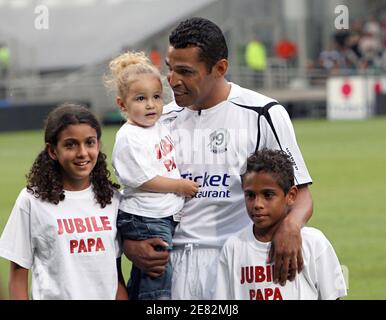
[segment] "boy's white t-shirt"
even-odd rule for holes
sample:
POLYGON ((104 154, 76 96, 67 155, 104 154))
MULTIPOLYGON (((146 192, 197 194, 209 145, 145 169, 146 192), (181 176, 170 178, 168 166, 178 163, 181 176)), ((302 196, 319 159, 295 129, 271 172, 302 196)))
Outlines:
POLYGON ((338 259, 332 246, 322 232, 314 228, 306 227, 301 229, 302 245, 302 251, 304 262, 304 268, 302 272, 296 275, 295 281, 287 281, 285 286, 273 283, 273 266, 266 263, 271 242, 264 243, 257 240, 254 235, 252 224, 237 234, 229 238, 224 245, 219 259, 215 294, 214 299, 235 300, 329 300, 340 298, 347 295, 346 286, 338 259))
POLYGON ((153 126, 144 128, 126 123, 121 127, 117 133, 113 151, 112 162, 115 172, 120 182, 124 186, 120 206, 121 210, 132 214, 154 218, 162 218, 176 214, 181 210, 184 204, 184 198, 174 193, 165 193, 144 191, 137 188, 157 176, 165 177, 175 179, 181 179, 180 173, 176 165, 175 146, 173 142, 168 128, 159 122, 156 122, 153 126))
POLYGON ((106 300, 115 299, 117 291, 118 281, 116 260, 121 254, 120 244, 117 235, 116 223, 119 201, 119 193, 115 192, 111 204, 102 209, 94 198, 94 193, 91 186, 83 191, 65 191, 65 199, 56 205, 36 198, 24 188, 19 195, 0 239, 0 256, 16 263, 26 269, 32 269, 32 298, 36 300, 77 299, 101 299, 106 300))

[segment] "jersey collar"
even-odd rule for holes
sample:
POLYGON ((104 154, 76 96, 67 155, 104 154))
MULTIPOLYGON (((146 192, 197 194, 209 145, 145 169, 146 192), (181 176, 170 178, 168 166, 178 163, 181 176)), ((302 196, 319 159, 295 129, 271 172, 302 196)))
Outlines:
MULTIPOLYGON (((225 105, 227 101, 230 101, 237 98, 241 95, 241 89, 238 85, 231 82, 227 82, 231 85, 231 89, 227 98, 227 99, 210 108, 206 109, 202 109, 200 114, 209 114, 216 111, 218 109, 225 105)), ((185 110, 191 113, 195 113, 199 112, 197 110, 193 110, 189 108, 185 108, 185 110)))
POLYGON ((230 86, 231 84, 231 89, 227 99, 229 101, 239 98, 241 94, 241 87, 235 83, 229 82, 230 86))

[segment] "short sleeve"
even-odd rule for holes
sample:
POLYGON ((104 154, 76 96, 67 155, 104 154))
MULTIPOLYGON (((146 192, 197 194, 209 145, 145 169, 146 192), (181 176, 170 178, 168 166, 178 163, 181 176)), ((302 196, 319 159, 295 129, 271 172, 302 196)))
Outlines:
MULTIPOLYGON (((118 229, 116 228, 116 230, 114 242, 115 254, 117 258, 121 257, 123 252, 122 239, 118 229)), ((119 191, 115 190, 112 202, 114 204, 115 210, 115 217, 114 222, 116 227, 117 224, 117 223, 119 203, 121 199, 121 195, 119 191)))
POLYGON ((130 139, 115 150, 114 149, 113 162, 113 166, 117 176, 121 183, 132 188, 137 188, 146 182, 154 178, 157 174, 153 161, 154 155, 150 153, 149 149, 145 146, 147 145, 141 141, 133 139, 130 139))
POLYGON ((122 239, 120 235, 119 231, 117 231, 116 238, 114 243, 115 247, 115 253, 117 258, 121 257, 123 252, 122 243, 122 239))
POLYGON ((230 300, 234 299, 233 288, 233 282, 230 277, 231 271, 229 269, 229 265, 228 260, 230 247, 226 242, 222 250, 219 259, 217 267, 216 288, 215 286, 214 300, 230 300))
POLYGON ((270 149, 280 149, 286 152, 290 158, 293 164, 296 185, 307 184, 312 183, 312 181, 300 150, 296 140, 295 132, 292 123, 286 110, 280 105, 275 105, 268 110, 261 119, 261 128, 264 135, 261 146, 270 149))
POLYGON ((19 195, 17 199, 7 223, 0 238, 0 256, 6 259, 14 262, 26 269, 31 269, 33 262, 33 251, 31 237, 30 220, 30 213, 31 207, 30 198, 25 188, 19 195))
POLYGON ((342 271, 342 269, 335 252, 332 246, 328 240, 323 236, 325 244, 324 249, 320 253, 315 262, 316 266, 317 282, 320 300, 335 300, 339 298, 347 295, 347 292, 344 277, 342 271))

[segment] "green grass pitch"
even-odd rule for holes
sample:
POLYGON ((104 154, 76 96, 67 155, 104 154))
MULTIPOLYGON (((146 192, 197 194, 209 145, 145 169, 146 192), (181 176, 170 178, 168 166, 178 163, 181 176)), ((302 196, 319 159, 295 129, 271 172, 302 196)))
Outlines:
MULTIPOLYGON (((342 264, 348 272, 349 292, 347 299, 386 299, 386 276, 384 271, 386 267, 385 245, 386 241, 386 202, 384 198, 386 194, 386 117, 381 117, 360 121, 295 120, 294 124, 298 142, 313 180, 311 189, 314 200, 314 214, 308 225, 321 229, 332 243, 342 264)), ((25 184, 25 176, 37 154, 43 146, 43 131, 27 131, 12 133, 0 133, 0 232, 2 232, 17 195, 25 184)), ((111 155, 116 127, 105 127, 102 136, 103 150, 108 156, 108 161, 111 162, 111 155)), ((9 262, 0 258, 0 287, 6 292, 8 280, 9 262)), ((123 266, 126 280, 128 277, 130 264, 126 259, 123 266)))

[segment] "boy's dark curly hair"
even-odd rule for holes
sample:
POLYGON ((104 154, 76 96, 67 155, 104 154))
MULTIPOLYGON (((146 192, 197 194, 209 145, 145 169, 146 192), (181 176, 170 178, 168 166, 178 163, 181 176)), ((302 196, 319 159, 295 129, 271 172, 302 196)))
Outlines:
POLYGON ((292 163, 289 156, 284 151, 278 150, 272 150, 264 148, 264 149, 257 151, 253 154, 247 159, 247 165, 246 172, 242 176, 242 180, 246 174, 253 172, 263 172, 271 174, 275 177, 279 186, 280 186, 286 195, 294 184, 294 171, 292 163))
POLYGON ((212 68, 219 60, 228 58, 228 48, 223 34, 220 28, 214 23, 206 19, 198 17, 194 17, 181 22, 171 33, 169 37, 169 41, 170 45, 177 49, 191 47, 198 47, 201 49, 200 58, 206 65, 209 73, 211 72, 212 68))
MULTIPOLYGON (((63 188, 63 181, 59 162, 52 159, 49 155, 46 147, 36 158, 27 177, 27 190, 36 197, 51 203, 56 204, 64 200, 65 196, 63 188)), ((64 103, 51 111, 45 123, 45 135, 44 139, 45 143, 53 146, 57 146, 59 133, 70 125, 83 124, 87 124, 96 130, 98 142, 101 137, 101 127, 98 121, 95 117, 86 107, 74 104, 64 103)), ((111 204, 111 200, 115 189, 119 189, 121 187, 110 180, 110 173, 107 168, 106 157, 105 153, 99 152, 96 164, 91 173, 90 178, 95 196, 96 201, 104 208, 107 204, 111 204)))

